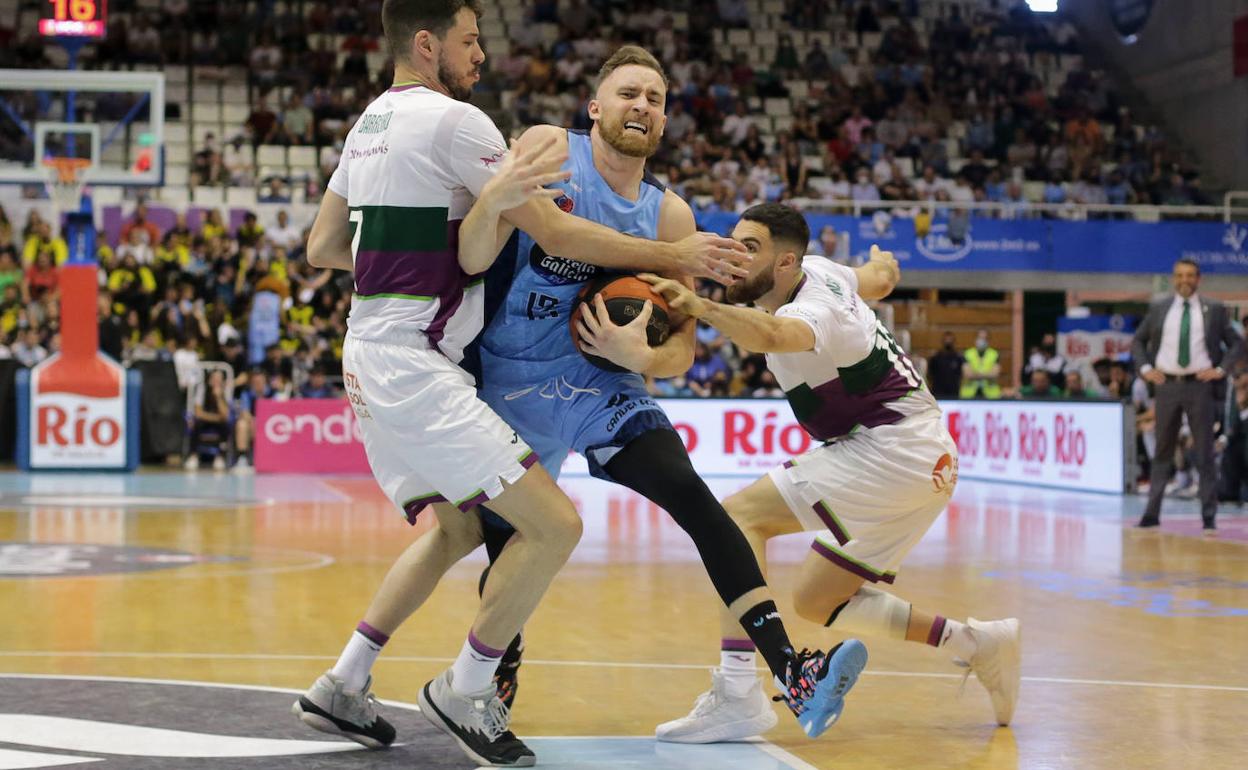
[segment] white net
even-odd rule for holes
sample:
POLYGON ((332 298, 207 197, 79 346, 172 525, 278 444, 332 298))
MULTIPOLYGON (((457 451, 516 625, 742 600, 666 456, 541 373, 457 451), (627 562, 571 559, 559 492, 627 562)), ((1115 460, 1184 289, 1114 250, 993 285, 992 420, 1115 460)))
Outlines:
POLYGON ((78 211, 81 206, 82 193, 86 183, 86 172, 91 164, 88 160, 76 158, 51 158, 44 161, 43 167, 45 189, 56 210, 60 214, 78 211))

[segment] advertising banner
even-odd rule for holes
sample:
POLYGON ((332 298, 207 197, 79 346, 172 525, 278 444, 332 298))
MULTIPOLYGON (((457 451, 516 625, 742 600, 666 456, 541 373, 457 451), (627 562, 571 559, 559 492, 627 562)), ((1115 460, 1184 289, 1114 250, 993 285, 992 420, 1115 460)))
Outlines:
POLYGON ((1136 317, 1117 315, 1096 315, 1083 318, 1059 317, 1057 339, 1058 351, 1067 361, 1077 365, 1105 358, 1113 360, 1124 354, 1130 354, 1132 341, 1137 324, 1136 317))
MULTIPOLYGON (((940 403, 949 429, 960 449, 959 478, 1038 484, 1076 490, 1120 493, 1124 491, 1124 446, 1123 405, 1112 402, 948 401, 940 403)), ((786 401, 766 399, 659 399, 674 426, 681 433, 697 471, 704 475, 760 475, 815 445, 797 423, 786 401)), ((563 474, 587 474, 585 460, 573 454, 563 466, 563 474)))
POLYGON ((1124 443, 1124 406, 1117 402, 1072 402, 1002 401, 942 401, 948 428, 958 446, 960 478, 1029 483, 1077 490, 1116 493, 1124 492, 1124 471, 1126 459, 1124 443))
POLYGON ((138 461, 138 444, 140 376, 136 373, 128 373, 118 364, 102 356, 95 363, 111 377, 100 378, 94 383, 65 383, 66 368, 63 353, 51 357, 28 371, 18 372, 19 407, 17 460, 22 470, 62 469, 133 470, 138 461))
MULTIPOLYGON (((1039 484, 1069 489, 1122 493, 1124 475, 1123 406, 1114 402, 942 401, 948 427, 960 449, 960 478, 1039 484)), ((794 418, 787 401, 773 399, 659 399, 676 430, 680 433, 697 471, 707 477, 756 477, 817 445, 794 418)), ((369 470, 354 415, 345 399, 298 399, 287 401, 261 401, 257 407, 256 468, 259 472, 365 473, 369 470)), ((562 475, 583 476, 589 472, 583 458, 573 453, 561 468, 562 475)))
POLYGON ((67 393, 40 394, 36 379, 35 396, 30 403, 33 431, 30 455, 31 468, 117 468, 125 466, 127 445, 126 424, 126 400, 123 392, 111 397, 93 398, 67 393))
POLYGON ((370 473, 357 419, 346 399, 293 399, 283 401, 264 398, 256 404, 255 467, 258 472, 325 473, 370 473))
MULTIPOLYGON (((1179 258, 1194 260, 1204 273, 1248 275, 1248 227, 1237 223, 1174 221, 1151 223, 1103 220, 1071 221, 1056 219, 995 219, 979 216, 951 217, 938 211, 926 233, 916 233, 915 221, 881 211, 865 216, 806 214, 812 234, 829 224, 849 240, 849 251, 854 265, 866 259, 872 244, 893 251, 903 270, 987 270, 1052 272, 1169 274, 1179 258)), ((725 234, 730 233, 738 218, 734 213, 703 214, 699 219, 699 228, 725 234)))

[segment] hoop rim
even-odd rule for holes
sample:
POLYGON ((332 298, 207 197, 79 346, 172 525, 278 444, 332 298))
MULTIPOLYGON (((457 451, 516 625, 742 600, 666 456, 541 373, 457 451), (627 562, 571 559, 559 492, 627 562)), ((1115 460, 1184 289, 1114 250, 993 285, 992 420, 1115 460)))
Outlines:
POLYGON ((53 182, 63 184, 73 184, 80 181, 83 170, 95 164, 90 159, 71 157, 49 157, 42 159, 41 164, 45 167, 55 170, 57 177, 53 182))

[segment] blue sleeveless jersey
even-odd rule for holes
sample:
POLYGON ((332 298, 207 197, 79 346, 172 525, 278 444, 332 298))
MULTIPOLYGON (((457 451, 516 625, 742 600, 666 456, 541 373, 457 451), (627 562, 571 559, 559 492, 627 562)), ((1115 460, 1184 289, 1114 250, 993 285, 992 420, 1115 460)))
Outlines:
MULTIPOLYGON (((497 295, 497 281, 509 281, 506 297, 488 321, 479 345, 485 379, 494 382, 531 382, 551 377, 553 373, 584 361, 572 342, 568 319, 581 289, 587 281, 609 271, 558 255, 548 255, 529 234, 521 232, 509 276, 499 264, 486 281, 497 295)), ((571 179, 559 185, 564 194, 555 201, 563 210, 626 234, 656 240, 665 187, 647 172, 635 202, 613 191, 594 166, 589 132, 568 131, 569 157, 562 169, 572 171, 571 179)))

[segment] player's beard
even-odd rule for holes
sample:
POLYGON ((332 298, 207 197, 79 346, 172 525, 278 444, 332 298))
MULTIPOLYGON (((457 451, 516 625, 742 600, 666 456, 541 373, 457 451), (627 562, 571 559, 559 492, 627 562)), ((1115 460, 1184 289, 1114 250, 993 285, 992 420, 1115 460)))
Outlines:
POLYGON ((725 296, 730 303, 737 304, 752 304, 774 288, 775 279, 773 270, 769 269, 753 277, 745 279, 726 287, 725 296))
POLYGON ((479 69, 475 67, 471 68, 463 77, 457 77, 446 61, 445 54, 439 56, 438 69, 438 80, 447 90, 452 98, 466 102, 470 100, 479 69))
POLYGON ((600 134, 608 145, 621 154, 630 157, 648 158, 655 154, 661 138, 661 134, 654 125, 650 125, 648 133, 642 135, 624 128, 625 118, 612 119, 603 114, 598 124, 600 134))

